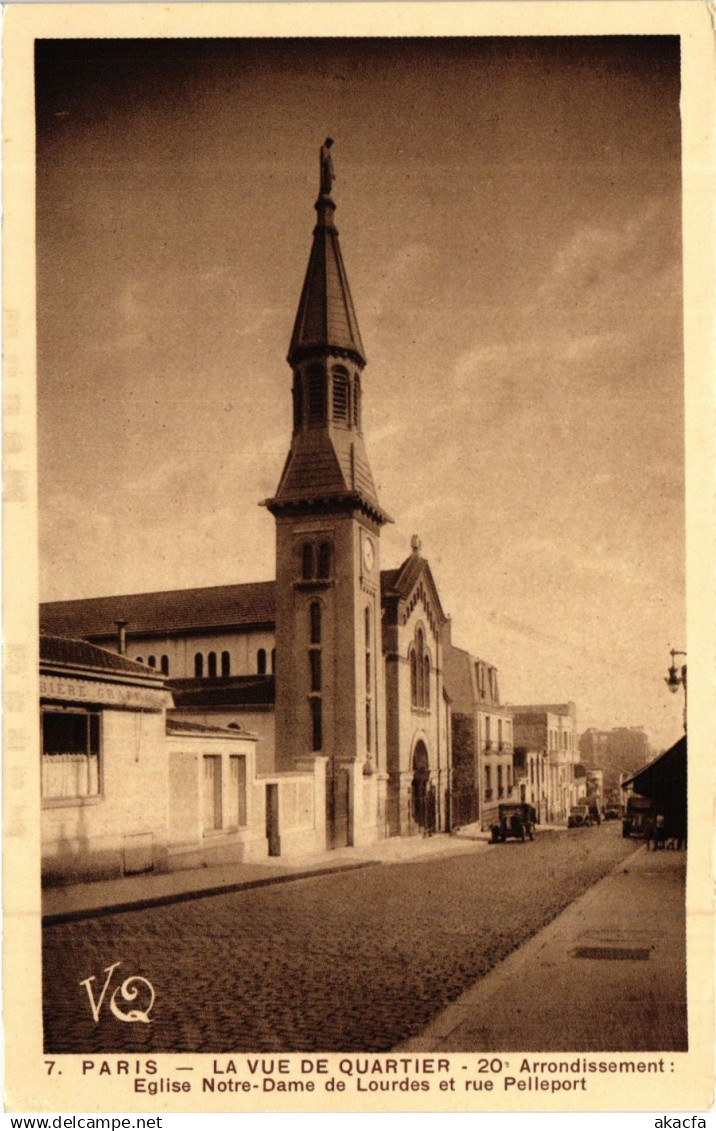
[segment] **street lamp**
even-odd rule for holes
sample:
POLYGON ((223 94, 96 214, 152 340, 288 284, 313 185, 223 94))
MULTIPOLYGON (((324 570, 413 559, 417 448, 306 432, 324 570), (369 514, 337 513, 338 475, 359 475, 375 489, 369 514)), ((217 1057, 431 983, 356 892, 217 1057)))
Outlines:
POLYGON ((687 665, 684 664, 679 667, 675 661, 676 656, 687 656, 685 652, 672 649, 670 651, 672 662, 668 670, 668 676, 664 678, 667 685, 672 693, 676 693, 679 687, 683 685, 684 691, 684 730, 686 733, 687 727, 687 665))

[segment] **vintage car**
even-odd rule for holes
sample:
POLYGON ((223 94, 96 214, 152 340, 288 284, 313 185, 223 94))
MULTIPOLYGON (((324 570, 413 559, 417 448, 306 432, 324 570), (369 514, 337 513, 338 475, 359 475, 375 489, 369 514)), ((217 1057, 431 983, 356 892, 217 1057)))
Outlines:
POLYGON ((592 818, 588 805, 584 804, 571 807, 568 819, 568 828, 582 827, 591 826, 592 822, 592 818))
POLYGON ((616 820, 620 819, 621 815, 619 808, 614 806, 609 806, 606 810, 604 816, 604 820, 616 820))
POLYGON ((536 821, 536 813, 534 807, 527 803, 522 802, 500 803, 495 820, 491 827, 491 838, 493 843, 506 841, 508 837, 513 837, 524 841, 528 838, 533 841, 533 828, 536 821))

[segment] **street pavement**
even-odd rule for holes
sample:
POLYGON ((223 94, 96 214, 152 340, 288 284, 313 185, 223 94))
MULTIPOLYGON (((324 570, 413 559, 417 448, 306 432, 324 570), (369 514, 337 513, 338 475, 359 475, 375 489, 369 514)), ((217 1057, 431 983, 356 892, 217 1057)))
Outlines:
POLYGON ((424 858, 306 878, 301 880, 45 926, 43 980, 46 1052, 274 1051, 331 1051, 386 1050, 424 1033, 432 1020, 613 868, 640 850, 640 842, 624 840, 616 826, 543 833, 532 842, 491 846, 465 840, 457 854, 441 851, 437 837, 426 841, 424 858), (156 995, 151 1025, 121 1023, 104 1005, 95 1024, 84 980, 94 975, 98 998, 107 967, 121 961, 116 978, 139 975, 150 980, 156 995))
POLYGON ((613 1051, 628 1050, 685 1051, 688 1046, 685 946, 685 852, 647 851, 644 845, 572 904, 550 924, 440 1013, 419 1036, 400 1045, 405 1050, 538 1051, 613 1051))

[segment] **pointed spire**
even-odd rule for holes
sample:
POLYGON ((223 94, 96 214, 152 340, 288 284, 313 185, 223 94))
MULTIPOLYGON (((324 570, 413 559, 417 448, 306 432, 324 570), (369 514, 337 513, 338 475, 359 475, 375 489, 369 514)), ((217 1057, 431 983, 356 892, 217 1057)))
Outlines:
POLYGON ((334 222, 335 203, 331 195, 335 175, 331 153, 332 139, 327 137, 320 151, 320 173, 319 196, 316 202, 317 223, 313 233, 313 242, 288 354, 289 363, 293 364, 309 354, 332 351, 347 352, 362 366, 366 360, 334 222))

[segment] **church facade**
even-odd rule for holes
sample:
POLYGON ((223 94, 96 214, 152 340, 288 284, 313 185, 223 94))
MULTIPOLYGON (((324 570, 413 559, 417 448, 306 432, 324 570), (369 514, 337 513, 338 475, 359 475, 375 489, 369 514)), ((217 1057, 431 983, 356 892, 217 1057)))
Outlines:
POLYGON ((287 457, 275 494, 264 502, 276 521, 276 576, 275 581, 47 603, 40 608, 43 631, 86 641, 121 654, 158 678, 173 699, 167 715, 175 723, 255 734, 255 775, 280 783, 284 774, 325 782, 325 821, 314 822, 327 849, 369 843, 384 837, 448 829, 451 752, 450 703, 443 684, 442 639, 446 621, 435 582, 417 536, 412 539, 411 552, 397 569, 381 569, 381 530, 390 519, 379 503, 362 430, 365 356, 336 229, 330 156, 324 145, 312 246, 289 349, 293 424, 287 457))

